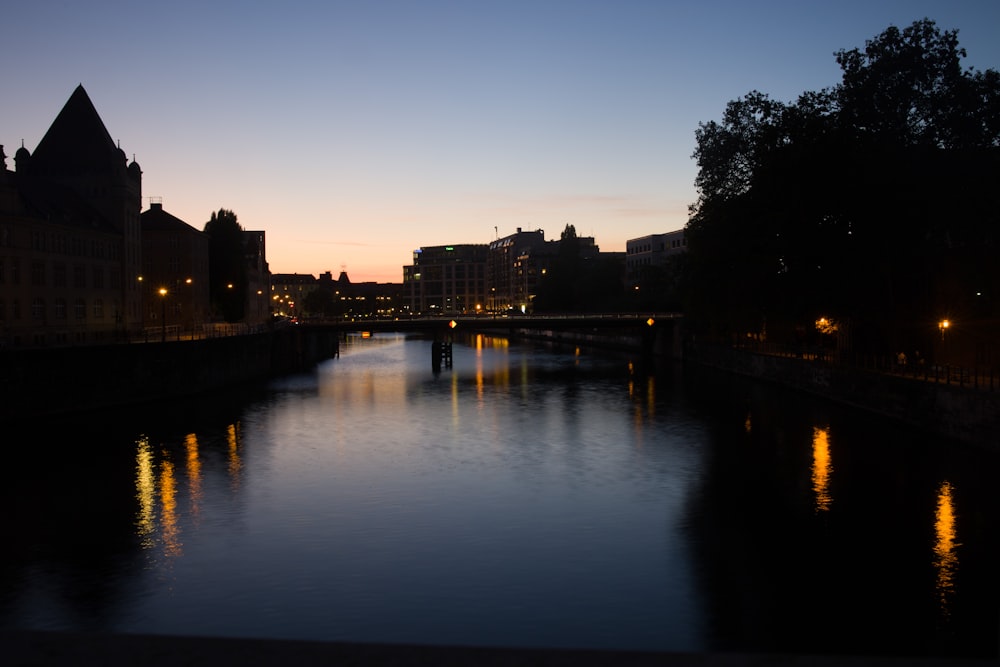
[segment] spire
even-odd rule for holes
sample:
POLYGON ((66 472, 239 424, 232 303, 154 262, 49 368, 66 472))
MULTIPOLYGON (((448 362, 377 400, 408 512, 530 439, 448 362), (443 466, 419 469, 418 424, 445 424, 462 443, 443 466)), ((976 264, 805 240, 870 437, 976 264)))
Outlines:
POLYGON ((102 170, 123 166, 121 149, 116 146, 83 86, 79 84, 36 148, 33 155, 33 165, 47 169, 55 168, 59 171, 102 170))

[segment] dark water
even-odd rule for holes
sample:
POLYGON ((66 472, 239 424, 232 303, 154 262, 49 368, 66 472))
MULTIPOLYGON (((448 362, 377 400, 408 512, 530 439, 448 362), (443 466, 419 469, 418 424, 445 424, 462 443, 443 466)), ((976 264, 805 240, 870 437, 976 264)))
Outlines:
POLYGON ((994 656, 998 645, 997 457, 771 387, 700 369, 664 364, 654 368, 623 356, 512 345, 501 339, 477 338, 455 348, 453 368, 431 373, 430 342, 389 336, 348 340, 340 358, 322 363, 315 371, 229 396, 113 414, 45 421, 7 430, 1 496, 5 542, 0 578, 0 628, 534 647, 994 656))

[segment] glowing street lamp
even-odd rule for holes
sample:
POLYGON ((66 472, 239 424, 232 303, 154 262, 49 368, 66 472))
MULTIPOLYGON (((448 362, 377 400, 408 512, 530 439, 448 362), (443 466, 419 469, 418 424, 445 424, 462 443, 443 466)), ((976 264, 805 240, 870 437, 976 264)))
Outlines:
POLYGON ((939 329, 941 333, 941 338, 943 342, 946 330, 950 327, 951 323, 948 319, 942 319, 938 324, 939 329))
POLYGON ((161 342, 166 342, 166 330, 165 326, 166 322, 166 297, 168 292, 165 287, 161 287, 158 291, 161 297, 161 342))

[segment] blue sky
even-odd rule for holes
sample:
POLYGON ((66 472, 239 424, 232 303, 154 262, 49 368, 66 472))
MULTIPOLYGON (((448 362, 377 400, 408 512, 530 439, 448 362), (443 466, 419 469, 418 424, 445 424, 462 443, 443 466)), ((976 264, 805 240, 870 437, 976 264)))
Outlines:
POLYGON ((162 199, 164 208, 200 230, 218 208, 232 209, 245 229, 265 230, 271 271, 285 273, 348 272, 353 281, 400 281, 418 246, 487 242, 520 229, 543 229, 554 240, 569 223, 606 251, 624 251, 626 238, 681 229, 695 195, 694 134, 699 122, 719 119, 727 102, 756 89, 782 101, 836 84, 841 77, 833 52, 862 46, 890 25, 904 27, 924 17, 958 33, 969 67, 1000 70, 1000 3, 994 0, 790 2, 631 0, 490 1, 244 2, 56 2, 37 0, 4 8, 0 142, 10 156, 22 142, 32 151, 76 86, 83 84, 112 135, 143 168, 143 196, 162 199))

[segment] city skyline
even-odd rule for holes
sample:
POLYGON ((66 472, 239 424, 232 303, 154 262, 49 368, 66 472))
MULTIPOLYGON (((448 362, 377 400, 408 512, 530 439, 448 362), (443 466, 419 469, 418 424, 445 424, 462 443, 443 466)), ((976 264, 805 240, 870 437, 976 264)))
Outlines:
POLYGON ((398 282, 416 247, 486 242, 523 230, 542 229, 555 240, 569 223, 607 252, 624 252, 626 239, 681 229, 695 196, 693 154, 698 123, 719 119, 727 102, 756 89, 780 101, 793 101, 801 92, 834 86, 841 78, 834 51, 861 47, 891 24, 902 28, 926 16, 942 30, 958 30, 959 45, 969 53, 963 64, 978 70, 1000 67, 1000 6, 981 2, 852 2, 810 7, 783 1, 752 7, 733 2, 692 3, 654 2, 447 3, 285 4, 280 10, 223 3, 205 6, 184 2, 137 12, 104 2, 91 6, 57 6, 45 1, 17 6, 5 12, 8 54, 1 144, 11 156, 20 144, 33 151, 77 85, 83 85, 112 136, 143 169, 143 211, 151 201, 200 230, 218 208, 232 209, 245 229, 265 231, 271 272, 337 275, 343 267, 355 281, 398 282))

